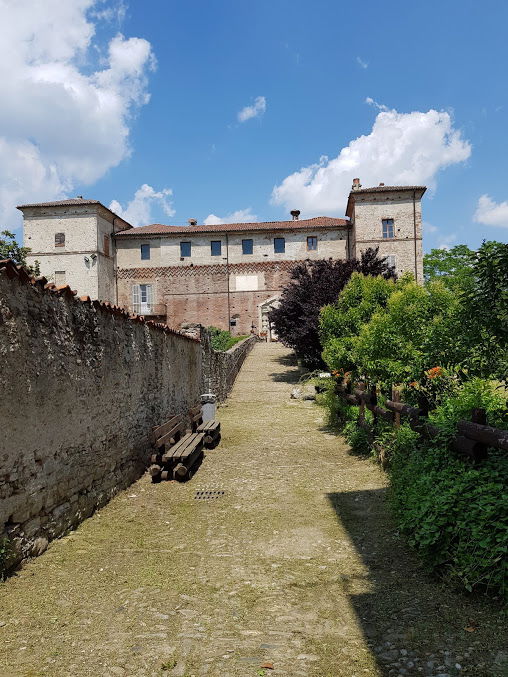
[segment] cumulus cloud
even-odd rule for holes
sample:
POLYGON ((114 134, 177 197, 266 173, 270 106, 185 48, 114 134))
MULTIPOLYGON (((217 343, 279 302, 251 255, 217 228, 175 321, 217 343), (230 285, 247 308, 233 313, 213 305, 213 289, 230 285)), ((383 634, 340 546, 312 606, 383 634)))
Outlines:
POLYGON ((497 204, 489 195, 485 194, 479 198, 476 210, 474 216, 474 221, 486 225, 491 226, 508 228, 508 200, 497 204))
POLYGON ((238 121, 242 123, 252 118, 262 116, 266 110, 266 100, 264 96, 258 96, 255 100, 253 105, 244 107, 237 115, 238 121))
POLYGON ((369 103, 378 106, 379 110, 370 133, 357 138, 341 149, 333 160, 323 155, 317 163, 304 167, 285 178, 280 185, 273 187, 272 202, 292 209, 296 206, 304 212, 306 216, 320 214, 343 214, 353 177, 360 177, 364 187, 375 186, 380 182, 396 185, 425 184, 431 188, 435 187, 437 173, 443 168, 466 160, 471 155, 471 146, 454 127, 449 113, 432 110, 425 112, 400 113, 395 110, 386 110, 370 98, 369 103))
POLYGON ((155 191, 153 187, 147 184, 143 184, 135 193, 133 198, 124 209, 118 201, 114 200, 109 204, 109 209, 121 217, 134 226, 147 225, 152 223, 151 210, 154 205, 158 205, 168 217, 172 217, 175 213, 170 199, 172 195, 172 190, 167 188, 160 191, 155 191))
POLYGON ((251 212, 251 208, 235 211, 224 217, 219 217, 213 214, 209 214, 204 221, 204 225, 217 225, 225 223, 249 223, 256 222, 257 216, 251 212))
MULTIPOLYGON (((0 81, 2 85, 2 103, 0 107, 0 224, 13 225, 17 220, 16 203, 53 199, 67 195, 78 185, 93 183, 130 154, 129 137, 131 118, 137 109, 148 101, 147 76, 155 62, 150 43, 141 38, 116 35, 105 45, 93 40, 97 23, 111 5, 100 0, 22 0, 0 0, 0 81)), ((116 17, 123 5, 116 3, 116 17)))

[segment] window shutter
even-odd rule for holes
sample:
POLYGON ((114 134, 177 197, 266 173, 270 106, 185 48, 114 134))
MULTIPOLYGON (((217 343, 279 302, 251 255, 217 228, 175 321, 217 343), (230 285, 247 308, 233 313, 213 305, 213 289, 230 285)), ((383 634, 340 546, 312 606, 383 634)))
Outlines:
POLYGON ((132 288, 132 300, 133 312, 138 313, 140 313, 140 290, 139 285, 133 285, 132 288))
POLYGON ((147 304, 150 309, 151 309, 152 305, 152 285, 146 285, 147 297, 147 304))

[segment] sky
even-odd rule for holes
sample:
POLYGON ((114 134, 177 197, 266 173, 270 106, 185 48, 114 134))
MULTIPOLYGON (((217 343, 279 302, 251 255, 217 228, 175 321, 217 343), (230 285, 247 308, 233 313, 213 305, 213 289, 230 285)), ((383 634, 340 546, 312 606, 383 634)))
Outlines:
POLYGON ((319 0, 60 0, 0 0, 0 226, 21 233, 21 215, 15 205, 77 196, 99 200, 136 226, 151 223, 185 224, 190 217, 206 223, 288 219, 290 209, 301 209, 301 219, 318 215, 343 216, 353 177, 360 177, 363 187, 379 184, 423 184, 429 188, 423 200, 424 250, 464 243, 476 248, 483 239, 508 241, 508 81, 508 4, 497 0, 429 0, 425 3, 319 0))

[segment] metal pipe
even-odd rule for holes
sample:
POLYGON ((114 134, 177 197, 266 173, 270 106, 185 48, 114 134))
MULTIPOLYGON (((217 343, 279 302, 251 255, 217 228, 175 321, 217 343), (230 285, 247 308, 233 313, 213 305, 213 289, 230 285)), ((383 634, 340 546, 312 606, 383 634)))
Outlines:
POLYGON ((229 268, 229 237, 226 231, 226 262, 227 284, 227 297, 228 319, 228 326, 226 330, 231 331, 231 324, 230 301, 230 291, 229 268))

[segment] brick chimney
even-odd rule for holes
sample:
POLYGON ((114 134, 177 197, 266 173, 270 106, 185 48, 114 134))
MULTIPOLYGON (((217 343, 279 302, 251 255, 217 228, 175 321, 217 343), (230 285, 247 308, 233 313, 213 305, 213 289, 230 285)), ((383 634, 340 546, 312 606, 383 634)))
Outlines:
POLYGON ((196 226, 197 224, 197 219, 193 218, 189 218, 188 221, 189 225, 192 226, 196 226))
POLYGON ((291 210, 291 214, 292 218, 294 221, 299 219, 300 211, 301 210, 291 210))
POLYGON ((360 178, 354 178, 353 180, 352 189, 353 191, 358 190, 361 188, 360 178))

